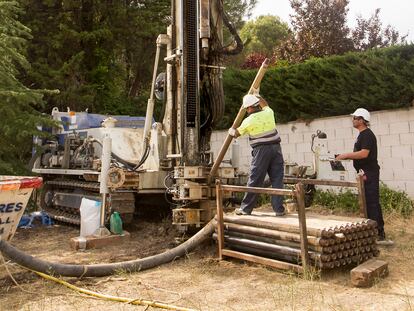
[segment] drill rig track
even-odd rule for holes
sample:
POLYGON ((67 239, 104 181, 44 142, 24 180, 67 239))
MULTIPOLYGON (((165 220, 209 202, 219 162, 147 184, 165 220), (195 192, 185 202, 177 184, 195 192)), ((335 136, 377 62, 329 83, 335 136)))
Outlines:
MULTIPOLYGON (((80 226, 80 205, 82 198, 100 201, 101 199, 99 192, 100 187, 98 182, 81 181, 77 180, 60 180, 50 180, 45 182, 42 192, 40 206, 53 219, 58 221, 80 226)), ((108 220, 111 213, 115 211, 119 212, 124 223, 128 224, 132 222, 135 208, 135 201, 134 192, 127 190, 117 190, 109 192, 107 203, 107 212, 106 219, 108 220)))

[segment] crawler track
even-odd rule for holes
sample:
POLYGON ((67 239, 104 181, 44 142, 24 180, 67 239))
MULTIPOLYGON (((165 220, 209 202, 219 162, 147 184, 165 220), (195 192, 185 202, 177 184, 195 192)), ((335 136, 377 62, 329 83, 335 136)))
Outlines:
MULTIPOLYGON (((80 225, 80 203, 82 198, 86 198, 100 200, 99 187, 99 182, 94 182, 74 180, 50 180, 45 182, 41 197, 41 208, 45 211, 54 219, 59 221, 76 225, 80 225)), ((109 192, 107 210, 107 220, 111 212, 118 211, 121 215, 123 222, 128 223, 132 222, 135 205, 134 193, 126 190, 109 192)))

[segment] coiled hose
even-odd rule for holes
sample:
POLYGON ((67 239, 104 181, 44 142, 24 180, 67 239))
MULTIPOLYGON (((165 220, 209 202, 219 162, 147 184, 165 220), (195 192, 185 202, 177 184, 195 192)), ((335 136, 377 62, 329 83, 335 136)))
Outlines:
POLYGON ((200 244, 211 237, 214 230, 213 220, 211 220, 204 228, 191 238, 178 246, 172 249, 156 255, 144 258, 121 262, 106 264, 83 265, 55 263, 36 258, 16 248, 5 241, 0 241, 0 251, 6 257, 20 265, 33 270, 50 275, 57 275, 71 277, 98 277, 111 275, 120 271, 135 272, 152 268, 171 261, 177 258, 185 255, 191 251, 200 244))

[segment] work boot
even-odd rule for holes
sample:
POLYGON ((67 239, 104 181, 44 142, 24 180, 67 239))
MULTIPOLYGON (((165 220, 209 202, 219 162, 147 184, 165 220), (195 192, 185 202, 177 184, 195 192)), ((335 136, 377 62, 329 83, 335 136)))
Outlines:
POLYGON ((235 210, 235 214, 238 215, 251 215, 251 213, 245 211, 239 208, 235 210))
POLYGON ((275 212, 275 216, 280 217, 287 215, 286 214, 286 212, 284 211, 280 212, 275 212))

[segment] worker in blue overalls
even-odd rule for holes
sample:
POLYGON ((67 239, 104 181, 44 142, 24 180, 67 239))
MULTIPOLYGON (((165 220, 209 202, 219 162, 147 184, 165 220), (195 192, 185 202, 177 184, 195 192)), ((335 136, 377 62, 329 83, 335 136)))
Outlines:
MULTIPOLYGON (((241 136, 247 134, 249 135, 249 142, 252 148, 252 158, 250 174, 247 187, 262 187, 266 174, 268 174, 273 188, 283 189, 284 163, 282 152, 280 144, 281 140, 280 136, 277 130, 273 111, 264 99, 257 95, 249 95, 243 97, 243 107, 247 109, 248 116, 237 129, 229 128, 229 134, 234 137, 241 136)), ((236 215, 250 215, 257 202, 258 193, 246 193, 242 201, 240 208, 236 210, 236 215)), ((285 212, 282 196, 272 196, 271 203, 276 216, 284 216, 285 212)))

